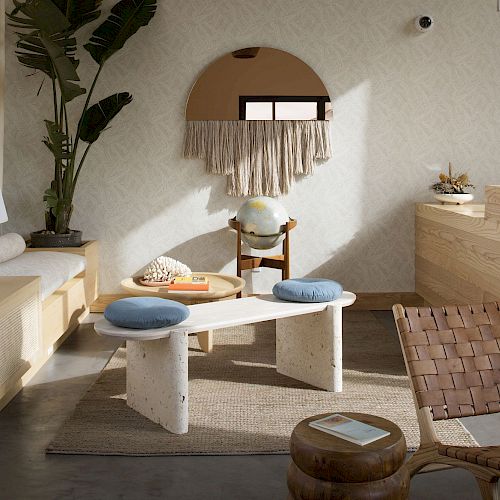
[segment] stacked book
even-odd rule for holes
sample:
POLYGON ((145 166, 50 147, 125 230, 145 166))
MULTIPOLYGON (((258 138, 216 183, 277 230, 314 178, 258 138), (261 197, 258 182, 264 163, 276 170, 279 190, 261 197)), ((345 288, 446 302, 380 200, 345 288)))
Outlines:
POLYGON ((207 278, 203 276, 197 276, 191 275, 189 276, 176 277, 168 286, 168 291, 183 291, 190 292, 194 291, 199 292, 209 292, 209 282, 207 278))

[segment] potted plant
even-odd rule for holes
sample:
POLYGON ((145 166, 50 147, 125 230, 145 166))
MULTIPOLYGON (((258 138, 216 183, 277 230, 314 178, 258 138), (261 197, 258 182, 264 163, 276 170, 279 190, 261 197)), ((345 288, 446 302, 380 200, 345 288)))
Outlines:
POLYGON ((474 189, 474 186, 470 183, 469 178, 467 173, 460 174, 456 177, 453 176, 451 161, 448 167, 448 175, 440 173, 439 178, 439 182, 435 183, 429 187, 435 192, 434 198, 443 204, 447 203, 460 205, 472 201, 475 197, 466 191, 469 189, 474 189))
POLYGON ((88 42, 83 47, 98 65, 89 91, 79 85, 76 31, 100 18, 102 0, 13 0, 15 7, 7 16, 10 26, 14 28, 18 37, 16 54, 20 63, 41 74, 50 82, 52 94, 52 117, 45 120, 47 134, 43 141, 54 158, 54 176, 49 188, 44 192, 46 226, 44 230, 31 233, 32 247, 81 246, 81 232, 69 229, 73 209, 73 197, 81 171, 91 147, 112 120, 133 98, 128 92, 115 93, 91 106, 91 99, 100 75, 106 63, 141 27, 146 26, 153 17, 156 10, 156 0, 122 0, 114 5, 109 16, 93 32, 88 42), (78 121, 70 124, 67 105, 86 95, 78 121))

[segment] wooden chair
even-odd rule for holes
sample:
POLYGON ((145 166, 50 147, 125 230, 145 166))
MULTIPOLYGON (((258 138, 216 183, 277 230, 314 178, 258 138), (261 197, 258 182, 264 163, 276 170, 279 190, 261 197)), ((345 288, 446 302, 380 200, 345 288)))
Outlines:
POLYGON ((498 480, 500 476, 500 446, 478 447, 449 446, 440 443, 432 421, 500 412, 500 303, 437 307, 404 307, 399 304, 392 307, 414 398, 420 431, 420 446, 407 463, 411 477, 430 463, 463 468, 474 474, 483 498, 500 500, 498 480))

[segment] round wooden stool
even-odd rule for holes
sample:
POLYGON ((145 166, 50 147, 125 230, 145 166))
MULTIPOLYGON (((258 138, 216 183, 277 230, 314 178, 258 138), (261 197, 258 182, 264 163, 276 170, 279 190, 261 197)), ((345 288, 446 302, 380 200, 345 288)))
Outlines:
POLYGON ((296 426, 291 436, 290 449, 292 461, 288 470, 288 478, 289 500, 325 500, 330 499, 369 500, 399 500, 408 498, 410 480, 407 468, 403 466, 407 451, 405 439, 399 427, 390 421, 372 415, 357 413, 340 413, 343 415, 380 428, 390 432, 389 436, 364 446, 358 445, 310 427, 308 422, 328 416, 329 414, 318 415, 305 419, 296 426))

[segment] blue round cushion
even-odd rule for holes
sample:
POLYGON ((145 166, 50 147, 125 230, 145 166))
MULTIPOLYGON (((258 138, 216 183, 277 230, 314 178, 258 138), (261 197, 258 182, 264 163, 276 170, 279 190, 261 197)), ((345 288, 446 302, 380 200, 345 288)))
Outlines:
POLYGON ((290 279, 279 282, 274 286, 272 292, 278 299, 294 302, 329 302, 337 299, 342 295, 343 291, 342 285, 335 281, 326 279, 314 278, 300 278, 298 279, 290 279))
POLYGON ((119 327, 135 329, 151 329, 172 326, 180 323, 189 317, 190 311, 185 305, 175 301, 154 297, 131 297, 116 301, 107 306, 104 312, 104 318, 114 325, 119 327))

